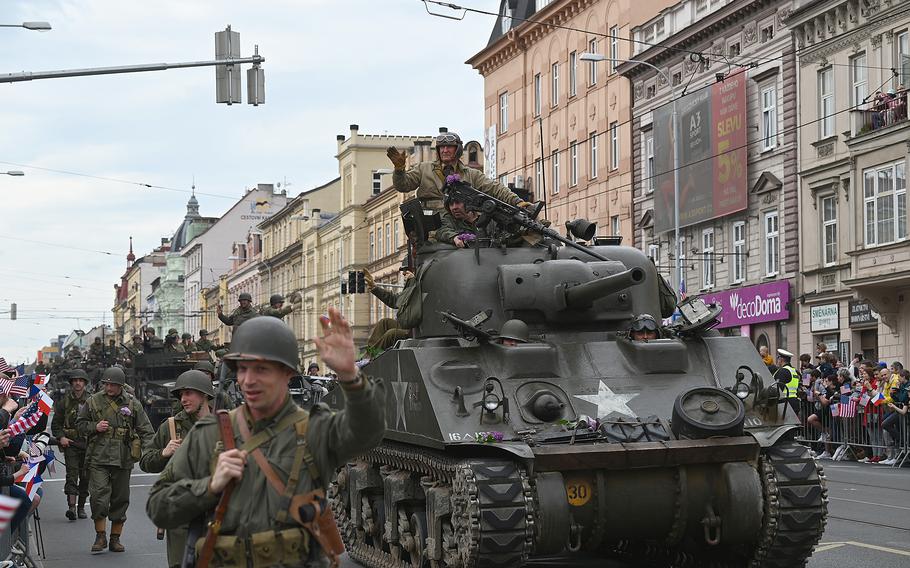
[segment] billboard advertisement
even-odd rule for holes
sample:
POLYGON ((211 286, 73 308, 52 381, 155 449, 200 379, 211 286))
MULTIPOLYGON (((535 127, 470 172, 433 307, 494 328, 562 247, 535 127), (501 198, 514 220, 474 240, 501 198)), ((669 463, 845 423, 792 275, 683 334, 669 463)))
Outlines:
MULTIPOLYGON (((746 73, 738 73, 720 82, 677 99, 679 143, 679 220, 681 228, 743 210, 747 207, 747 124, 746 73)), ((653 113, 655 190, 654 199, 654 231, 660 233, 674 229, 674 144, 673 103, 656 108, 653 113)))
POLYGON ((789 310, 790 294, 788 281, 784 280, 746 287, 705 294, 701 297, 707 303, 715 303, 723 308, 719 320, 718 328, 726 328, 789 319, 789 310))

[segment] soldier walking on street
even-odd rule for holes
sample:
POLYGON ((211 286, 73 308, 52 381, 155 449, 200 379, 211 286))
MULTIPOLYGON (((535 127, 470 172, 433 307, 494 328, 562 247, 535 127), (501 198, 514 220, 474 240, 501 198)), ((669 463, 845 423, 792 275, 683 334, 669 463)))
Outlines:
MULTIPOLYGON (((213 410, 223 409, 228 410, 232 409, 234 406, 227 393, 224 389, 219 389, 214 395, 214 405, 213 410)), ((205 373, 214 389, 214 383, 216 375, 216 371, 214 365, 207 361, 201 361, 194 366, 194 369, 205 373)))
POLYGON ((234 336, 226 362, 236 369, 245 404, 231 412, 229 428, 233 427, 233 439, 222 443, 218 420, 212 417, 201 419, 185 438, 150 492, 147 511, 154 524, 171 530, 213 513, 228 483, 236 485, 222 515, 218 517, 220 527, 211 566, 224 566, 251 561, 254 565, 295 567, 323 565, 327 553, 321 544, 329 531, 308 531, 307 512, 312 513, 314 502, 326 507, 324 491, 336 468, 380 443, 385 429, 385 395, 383 382, 366 379, 355 366, 355 348, 350 324, 332 307, 328 316, 320 318, 324 336, 315 340, 322 360, 335 371, 346 398, 343 411, 331 412, 324 406, 317 406, 309 413, 296 407, 288 392, 288 381, 298 373, 299 357, 296 337, 287 324, 275 318, 259 317, 241 327, 234 336), (236 449, 218 451, 226 445, 235 445, 236 449))
POLYGON ((219 320, 226 325, 233 326, 234 333, 242 323, 259 315, 256 310, 252 307, 252 298, 249 293, 243 292, 238 297, 239 306, 228 316, 223 315, 223 307, 219 304, 217 308, 217 312, 219 320))
POLYGON ((280 294, 273 294, 270 298, 270 305, 262 309, 260 313, 261 315, 282 318, 286 315, 290 314, 294 309, 293 305, 285 307, 283 307, 285 302, 284 297, 280 294))
POLYGON ((78 369, 68 372, 68 380, 72 389, 64 396, 55 401, 51 426, 51 430, 64 454, 66 465, 66 479, 63 491, 67 497, 68 508, 66 516, 70 521, 87 518, 85 504, 88 496, 89 482, 86 460, 86 438, 78 433, 76 428, 78 415, 85 405, 89 396, 87 391, 88 377, 84 370, 78 369))
MULTIPOLYGON (((181 411, 161 424, 149 448, 144 451, 139 463, 142 470, 149 473, 161 473, 186 436, 189 431, 198 420, 210 415, 214 391, 211 380, 207 374, 198 370, 190 370, 179 375, 171 392, 181 405, 181 411)), ((168 564, 172 568, 181 566, 186 544, 187 526, 166 531, 168 564)))
POLYGON ((130 476, 134 463, 140 459, 142 448, 150 444, 154 433, 146 413, 138 400, 124 390, 125 378, 124 371, 116 366, 105 370, 101 378, 103 390, 91 396, 79 414, 77 428, 80 435, 88 439, 87 457, 89 473, 89 489, 92 518, 95 522, 96 538, 91 550, 95 554, 107 548, 114 552, 121 552, 125 550, 120 540, 129 504, 130 476), (111 521, 111 532, 109 545, 106 536, 106 522, 109 517, 111 521))

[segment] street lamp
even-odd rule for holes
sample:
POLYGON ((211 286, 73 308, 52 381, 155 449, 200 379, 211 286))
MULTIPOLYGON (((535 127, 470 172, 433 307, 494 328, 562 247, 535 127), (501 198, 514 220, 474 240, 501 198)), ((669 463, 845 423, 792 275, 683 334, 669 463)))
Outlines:
POLYGON ((12 171, 0 172, 0 174, 2 174, 12 176, 20 177, 25 175, 26 174, 22 171, 16 170, 10 170, 12 171))
POLYGON ((41 21, 31 21, 29 22, 24 22, 21 24, 0 24, 0 27, 19 27, 35 31, 42 31, 42 32, 51 30, 52 28, 50 23, 41 21))
POLYGON ((679 213, 680 206, 679 201, 679 149, 678 136, 677 89, 666 73, 653 64, 644 61, 633 59, 619 59, 609 58, 604 55, 586 52, 579 55, 579 60, 592 62, 605 61, 642 64, 653 69, 664 78, 671 87, 672 109, 673 147, 674 201, 674 236, 675 240, 674 251, 674 280, 673 285, 676 293, 680 295, 680 285, 682 281, 682 265, 680 261, 681 255, 679 213))

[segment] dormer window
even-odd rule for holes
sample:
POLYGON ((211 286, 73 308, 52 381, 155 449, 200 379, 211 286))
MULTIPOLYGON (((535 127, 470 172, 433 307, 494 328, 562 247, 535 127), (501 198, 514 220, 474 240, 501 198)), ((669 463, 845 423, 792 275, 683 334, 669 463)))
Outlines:
POLYGON ((501 15, 501 33, 505 34, 511 29, 512 23, 512 16, 514 15, 515 9, 514 7, 510 7, 510 4, 512 4, 512 0, 506 0, 503 4, 501 15))

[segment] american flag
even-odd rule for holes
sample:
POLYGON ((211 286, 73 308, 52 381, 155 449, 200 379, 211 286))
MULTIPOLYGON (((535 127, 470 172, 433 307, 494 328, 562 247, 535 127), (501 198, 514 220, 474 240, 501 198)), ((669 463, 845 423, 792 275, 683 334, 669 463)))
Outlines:
POLYGON ((22 500, 0 494, 0 534, 4 533, 22 500))
POLYGON ((28 394, 31 384, 31 377, 26 375, 26 376, 17 377, 14 381, 5 377, 0 377, 0 393, 12 398, 24 397, 28 394))
POLYGON ((9 366, 4 357, 0 357, 0 373, 8 373, 12 374, 15 373, 15 369, 9 366))
POLYGON ((27 409, 16 421, 8 425, 7 427, 13 436, 16 436, 28 431, 32 428, 40 421, 44 414, 40 408, 38 403, 34 401, 27 409))
POLYGON ((852 418, 856 416, 857 406, 857 400, 851 396, 848 401, 840 405, 840 417, 845 418, 852 418))

